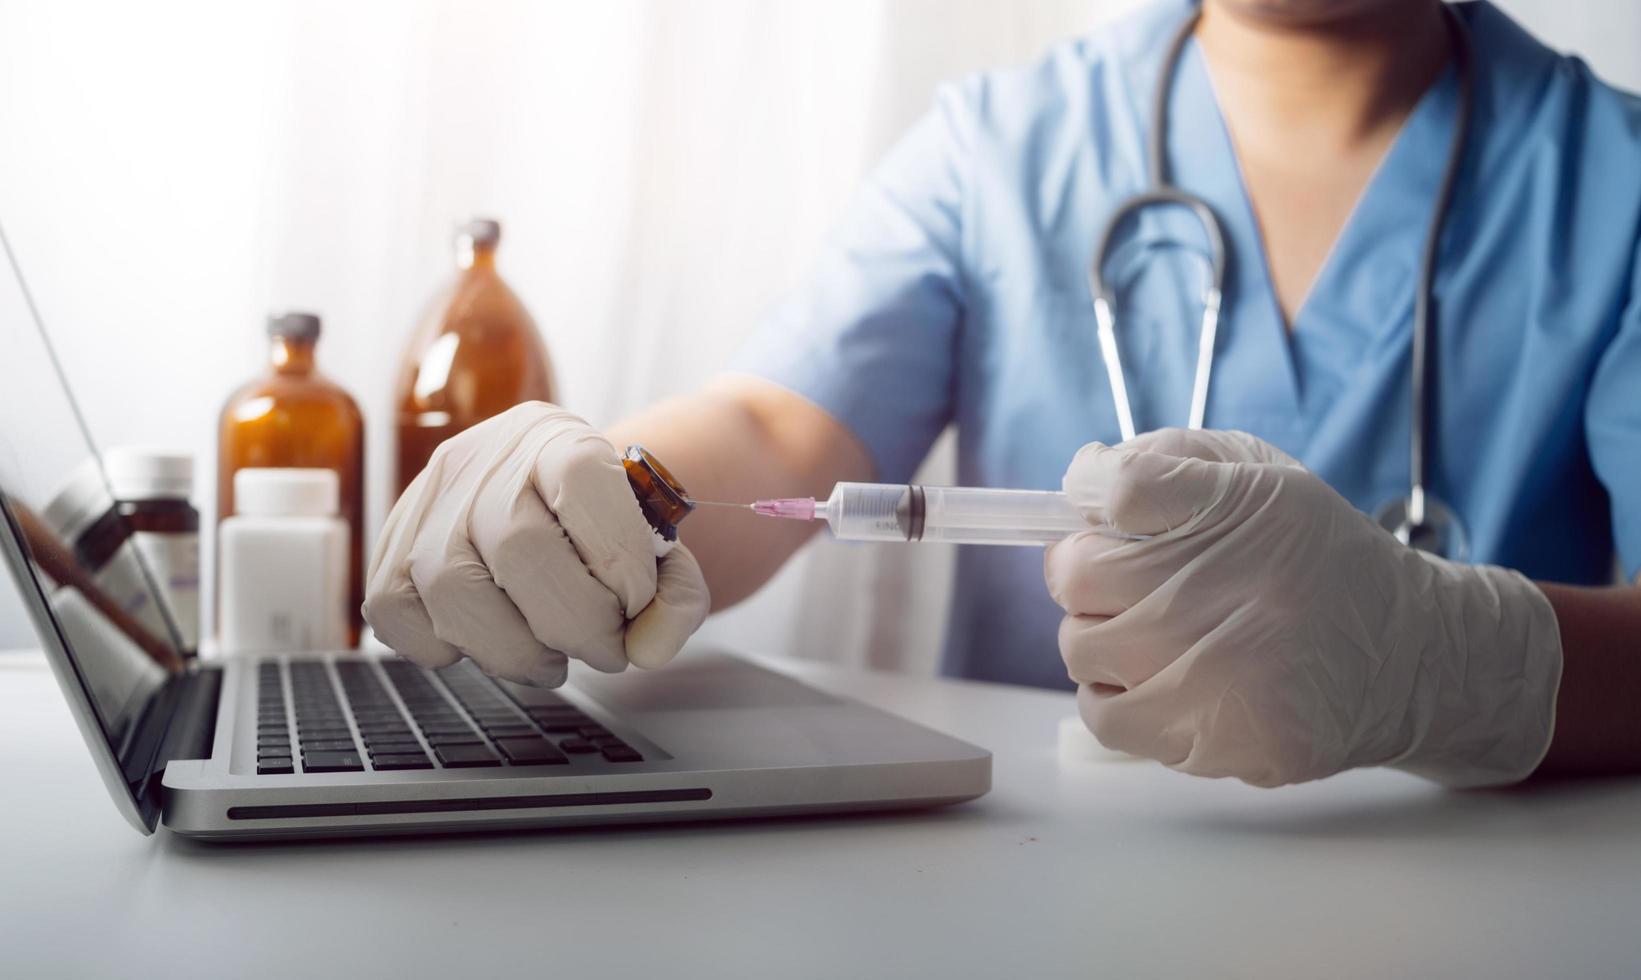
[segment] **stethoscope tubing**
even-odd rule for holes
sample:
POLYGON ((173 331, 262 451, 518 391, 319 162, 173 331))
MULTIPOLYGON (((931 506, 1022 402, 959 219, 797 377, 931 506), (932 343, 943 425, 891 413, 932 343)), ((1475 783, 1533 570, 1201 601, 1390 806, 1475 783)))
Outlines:
MULTIPOLYGON (((1097 242, 1089 272, 1089 288, 1094 307, 1098 340, 1123 441, 1132 439, 1137 432, 1120 355, 1115 295, 1102 274, 1121 225, 1154 206, 1177 206, 1193 213, 1209 242, 1211 281, 1205 290, 1188 426, 1194 429, 1204 426, 1229 255, 1222 223, 1207 201, 1171 184, 1166 149, 1169 98, 1180 55, 1202 13, 1195 8, 1171 39, 1155 88, 1151 130, 1147 138, 1149 188, 1124 200, 1109 216, 1097 242)), ((1472 44, 1463 20, 1444 6, 1459 72, 1459 105, 1452 140, 1422 249, 1415 302, 1410 373, 1411 402, 1410 479, 1404 518, 1396 533, 1406 541, 1426 524, 1433 510, 1444 511, 1427 493, 1432 442, 1431 417, 1433 363, 1430 356, 1435 326, 1434 280, 1444 225, 1463 165, 1474 108, 1475 71, 1472 44)))
POLYGON ((1132 439, 1136 433, 1116 336, 1115 298, 1101 271, 1124 221, 1148 208, 1160 205, 1178 206, 1192 212, 1201 224, 1209 241, 1211 281, 1203 297, 1203 318, 1199 329, 1197 358, 1188 426, 1194 429, 1203 428, 1227 264, 1227 250, 1221 224, 1205 200, 1175 187, 1161 186, 1133 196, 1124 201, 1108 220, 1096 248, 1096 261, 1090 265, 1089 286, 1095 309, 1099 343, 1111 386, 1121 434, 1124 440, 1132 439))

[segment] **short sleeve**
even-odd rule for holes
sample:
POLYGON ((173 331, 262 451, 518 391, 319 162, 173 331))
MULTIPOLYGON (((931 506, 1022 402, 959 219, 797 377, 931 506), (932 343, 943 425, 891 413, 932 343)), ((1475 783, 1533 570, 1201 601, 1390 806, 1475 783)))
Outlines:
POLYGON ((1638 248, 1627 301, 1614 336, 1597 365, 1586 404, 1586 429, 1593 466, 1610 497, 1615 540, 1625 581, 1634 582, 1641 573, 1641 244, 1638 248))
POLYGON ((878 480, 907 481, 952 416, 957 356, 957 333, 964 305, 961 270, 963 213, 971 115, 959 88, 943 89, 934 107, 905 134, 868 178, 839 227, 829 236, 810 281, 766 322, 732 364, 732 370, 769 379, 809 399, 850 428, 872 456, 878 480))

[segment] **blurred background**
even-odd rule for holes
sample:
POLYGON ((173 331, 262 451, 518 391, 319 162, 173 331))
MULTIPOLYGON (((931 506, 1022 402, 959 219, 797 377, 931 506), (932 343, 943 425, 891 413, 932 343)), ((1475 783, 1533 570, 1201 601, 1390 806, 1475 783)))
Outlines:
MULTIPOLYGON (((367 416, 367 527, 374 533, 390 506, 392 397, 400 353, 434 290, 451 274, 451 228, 473 214, 504 222, 499 268, 532 312, 554 359, 564 404, 599 425, 710 379, 784 292, 796 284, 865 170, 927 104, 939 80, 1022 61, 1137 5, 1134 0, 572 0, 549 2, 28 3, 0 0, 0 214, 99 443, 173 446, 197 455, 199 509, 211 515, 216 418, 228 393, 265 363, 264 315, 271 309, 307 309, 324 315, 319 365, 357 399, 367 416)), ((943 550, 815 544, 755 599, 709 622, 704 635, 737 648, 930 671, 939 645, 950 570, 943 550), (799 607, 799 589, 827 600, 799 607)), ((1608 81, 1641 90, 1641 4, 1630 0, 1499 0, 1499 5, 1557 48, 1580 53, 1608 81)), ((34 643, 9 582, 0 587, 0 649, 34 643)), ((934 483, 950 464, 944 445, 925 468, 934 483)))

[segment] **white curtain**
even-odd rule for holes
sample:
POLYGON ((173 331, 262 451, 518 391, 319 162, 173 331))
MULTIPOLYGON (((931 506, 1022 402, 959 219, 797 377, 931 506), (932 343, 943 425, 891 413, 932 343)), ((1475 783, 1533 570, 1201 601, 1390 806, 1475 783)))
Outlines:
MULTIPOLYGON (((556 361, 566 405, 605 424, 657 398, 689 390, 709 378, 808 267, 818 242, 876 156, 927 105, 936 82, 973 70, 1028 60, 1052 41, 1090 29, 1138 0, 587 0, 548 2, 85 3, 0 1, 0 211, 101 442, 182 445, 199 455, 201 509, 210 509, 215 416, 228 390, 260 368, 262 315, 271 308, 311 308, 326 317, 320 363, 359 399, 369 420, 370 527, 385 516, 390 433, 387 416, 398 353, 427 296, 447 270, 450 224, 473 213, 503 220, 502 269, 535 315, 556 361)), ((705 635, 735 647, 928 670, 938 648, 951 570, 941 549, 811 548, 758 597, 707 624, 705 635)), ((1515 0, 1541 26, 1591 50, 1598 67, 1635 74, 1638 7, 1613 0, 1560 20, 1549 0, 1515 0)), ((0 647, 31 642, 8 589, 0 590, 0 647)), ((933 478, 949 470, 949 447, 931 461, 933 478)))

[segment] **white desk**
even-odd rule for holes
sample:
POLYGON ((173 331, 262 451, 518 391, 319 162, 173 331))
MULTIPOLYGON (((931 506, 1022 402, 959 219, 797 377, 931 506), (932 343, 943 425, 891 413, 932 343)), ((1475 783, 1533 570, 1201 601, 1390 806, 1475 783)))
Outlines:
POLYGON ((1391 772, 1358 772, 1306 787, 1269 791, 1184 777, 1145 763, 1058 763, 1054 726, 1072 708, 1069 696, 982 685, 788 667, 827 689, 853 695, 994 749, 995 790, 968 806, 921 814, 331 843, 202 846, 163 832, 148 840, 129 830, 110 805, 42 659, 6 656, 0 669, 0 977, 149 975, 300 978, 349 972, 382 977, 805 976, 1067 977, 1222 976, 1641 976, 1641 780, 1502 793, 1451 794, 1391 772))

